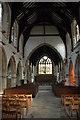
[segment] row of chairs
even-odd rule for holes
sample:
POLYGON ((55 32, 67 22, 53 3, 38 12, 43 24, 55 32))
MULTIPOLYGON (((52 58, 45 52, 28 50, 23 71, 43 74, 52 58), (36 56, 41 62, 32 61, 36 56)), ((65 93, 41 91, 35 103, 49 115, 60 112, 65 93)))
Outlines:
POLYGON ((31 106, 32 104, 32 94, 27 95, 25 94, 10 94, 6 95, 3 95, 2 98, 2 117, 3 119, 7 118, 5 119, 10 118, 8 119, 12 118, 17 119, 15 120, 23 118, 24 114, 24 108, 26 108, 26 115, 27 115, 29 107, 29 98, 31 102, 31 106))
POLYGON ((61 102, 64 107, 64 110, 66 110, 66 106, 70 106, 69 107, 70 116, 72 116, 72 112, 75 111, 76 111, 78 115, 80 103, 80 95, 76 94, 65 94, 67 95, 63 94, 65 95, 61 95, 61 102))

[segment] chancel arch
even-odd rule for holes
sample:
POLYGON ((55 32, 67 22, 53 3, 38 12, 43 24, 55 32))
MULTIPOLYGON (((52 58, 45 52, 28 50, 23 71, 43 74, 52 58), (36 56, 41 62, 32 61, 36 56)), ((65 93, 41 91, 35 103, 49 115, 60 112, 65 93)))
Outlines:
POLYGON ((7 81, 7 86, 8 88, 13 87, 17 86, 16 85, 16 62, 14 56, 11 56, 10 60, 9 60, 7 74, 8 74, 7 81))

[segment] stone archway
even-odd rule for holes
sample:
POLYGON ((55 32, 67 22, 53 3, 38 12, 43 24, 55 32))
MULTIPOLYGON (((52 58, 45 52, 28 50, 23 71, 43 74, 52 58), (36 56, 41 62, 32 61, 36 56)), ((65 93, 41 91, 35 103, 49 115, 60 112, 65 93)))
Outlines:
POLYGON ((75 75, 73 65, 72 60, 70 61, 69 70, 69 82, 70 86, 75 86, 75 75))
POLYGON ((20 85, 20 81, 22 78, 22 71, 21 62, 19 61, 17 68, 17 76, 16 85, 20 86, 18 85, 20 85))
POLYGON ((78 55, 76 59, 75 67, 76 75, 76 82, 77 86, 80 86, 80 55, 78 55))
POLYGON ((8 64, 8 68, 7 75, 8 73, 7 82, 7 86, 8 88, 13 87, 17 86, 16 85, 16 64, 14 56, 11 56, 11 57, 8 64))
POLYGON ((1 53, 0 62, 0 92, 2 92, 3 94, 3 92, 6 87, 7 73, 7 60, 6 53, 4 48, 0 43, 0 55, 1 53))

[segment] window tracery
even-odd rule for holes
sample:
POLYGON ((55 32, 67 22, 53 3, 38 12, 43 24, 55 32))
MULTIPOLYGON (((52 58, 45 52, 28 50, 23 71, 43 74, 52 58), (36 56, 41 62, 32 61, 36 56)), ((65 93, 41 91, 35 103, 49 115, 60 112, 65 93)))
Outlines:
POLYGON ((46 56, 45 56, 41 58, 38 65, 39 69, 38 67, 39 73, 40 74, 52 74, 52 63, 51 59, 46 56))

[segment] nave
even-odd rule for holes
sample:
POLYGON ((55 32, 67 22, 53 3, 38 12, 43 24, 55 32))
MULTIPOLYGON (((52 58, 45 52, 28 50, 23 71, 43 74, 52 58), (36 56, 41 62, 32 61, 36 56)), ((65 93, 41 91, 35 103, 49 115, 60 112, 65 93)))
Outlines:
POLYGON ((28 112, 27 117, 24 112, 24 118, 49 118, 62 119, 60 120, 64 119, 68 120, 71 119, 75 119, 76 117, 75 111, 73 114, 73 117, 71 117, 70 118, 68 109, 66 112, 64 109, 64 108, 61 103, 61 98, 55 96, 52 92, 51 86, 47 85, 48 86, 43 85, 45 86, 39 86, 39 91, 35 98, 33 98, 32 105, 32 107, 30 107, 28 112))
POLYGON ((45 118, 68 119, 77 119, 77 115, 76 112, 80 111, 80 23, 80 2, 41 2, 32 2, 31 0, 27 0, 30 2, 0 2, 0 94, 3 98, 0 102, 0 117, 8 117, 12 120, 13 116, 18 119, 18 111, 21 118, 45 118), (30 98, 30 94, 33 98, 31 107, 30 104, 31 100, 28 107, 28 95, 30 98), (69 107, 71 112, 75 109, 73 116, 71 118, 69 111, 69 107), (63 106, 61 103, 61 98, 63 98, 63 106), (75 102, 77 97, 77 108, 75 102), (64 105, 67 108, 64 111, 64 105), (51 87, 46 85, 52 85, 51 87), (28 112, 26 110, 29 108, 28 112), (20 103, 23 102, 23 104, 20 103), (39 91, 38 89, 39 86, 39 91), (68 104, 67 102, 68 99, 68 104))

